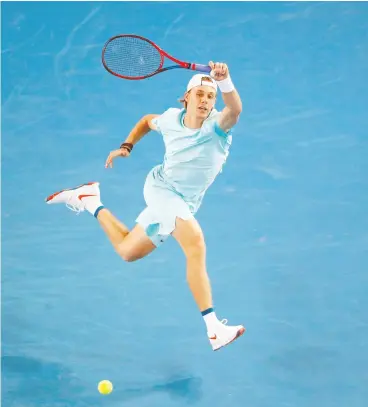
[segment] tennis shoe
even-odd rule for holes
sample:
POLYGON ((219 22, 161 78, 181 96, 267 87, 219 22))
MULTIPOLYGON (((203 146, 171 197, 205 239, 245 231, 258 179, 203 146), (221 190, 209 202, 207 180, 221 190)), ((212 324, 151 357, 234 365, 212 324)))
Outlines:
POLYGON ((76 188, 66 189, 56 192, 49 196, 45 200, 47 204, 56 204, 60 203, 65 204, 67 208, 75 212, 79 213, 85 211, 86 209, 85 203, 82 199, 89 197, 95 197, 100 201, 100 197, 99 182, 89 182, 91 183, 84 184, 77 187, 76 188))
POLYGON ((229 344, 241 336, 245 332, 245 328, 241 325, 235 326, 227 326, 227 320, 225 319, 216 327, 215 332, 209 333, 208 331, 208 337, 213 350, 216 351, 225 346, 229 344))

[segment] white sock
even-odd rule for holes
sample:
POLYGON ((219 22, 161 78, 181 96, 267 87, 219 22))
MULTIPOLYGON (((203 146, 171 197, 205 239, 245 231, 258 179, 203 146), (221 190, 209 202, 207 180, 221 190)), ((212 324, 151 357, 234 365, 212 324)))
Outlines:
POLYGON ((214 333, 221 322, 218 319, 215 312, 213 311, 203 316, 205 322, 207 327, 207 331, 210 333, 214 333))
POLYGON ((83 202, 85 205, 86 210, 92 214, 93 215, 95 215, 96 210, 100 207, 103 206, 98 196, 93 196, 89 197, 83 197, 83 202))

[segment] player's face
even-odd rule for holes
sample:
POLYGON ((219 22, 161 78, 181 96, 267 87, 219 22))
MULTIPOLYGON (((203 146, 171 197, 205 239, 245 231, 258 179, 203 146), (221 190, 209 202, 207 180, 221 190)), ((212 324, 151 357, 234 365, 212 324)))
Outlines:
POLYGON ((199 118, 205 118, 209 115, 215 104, 216 100, 216 91, 212 87, 208 86, 199 86, 194 88, 186 95, 187 105, 187 110, 188 114, 193 115, 199 118))

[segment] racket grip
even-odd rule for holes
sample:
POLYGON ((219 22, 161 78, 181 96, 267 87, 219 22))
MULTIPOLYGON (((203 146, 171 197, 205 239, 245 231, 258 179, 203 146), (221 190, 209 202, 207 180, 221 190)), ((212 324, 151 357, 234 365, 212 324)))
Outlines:
POLYGON ((210 73, 212 69, 211 68, 210 66, 199 64, 194 64, 194 62, 191 66, 191 69, 194 70, 207 73, 210 73))

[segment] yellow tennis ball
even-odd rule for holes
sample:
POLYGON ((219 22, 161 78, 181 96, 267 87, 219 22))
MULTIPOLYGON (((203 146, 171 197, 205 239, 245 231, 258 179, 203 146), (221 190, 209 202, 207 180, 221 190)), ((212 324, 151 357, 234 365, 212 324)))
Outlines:
POLYGON ((113 389, 113 387, 112 383, 108 380, 103 380, 99 382, 98 387, 98 391, 102 394, 106 395, 111 393, 113 389))

